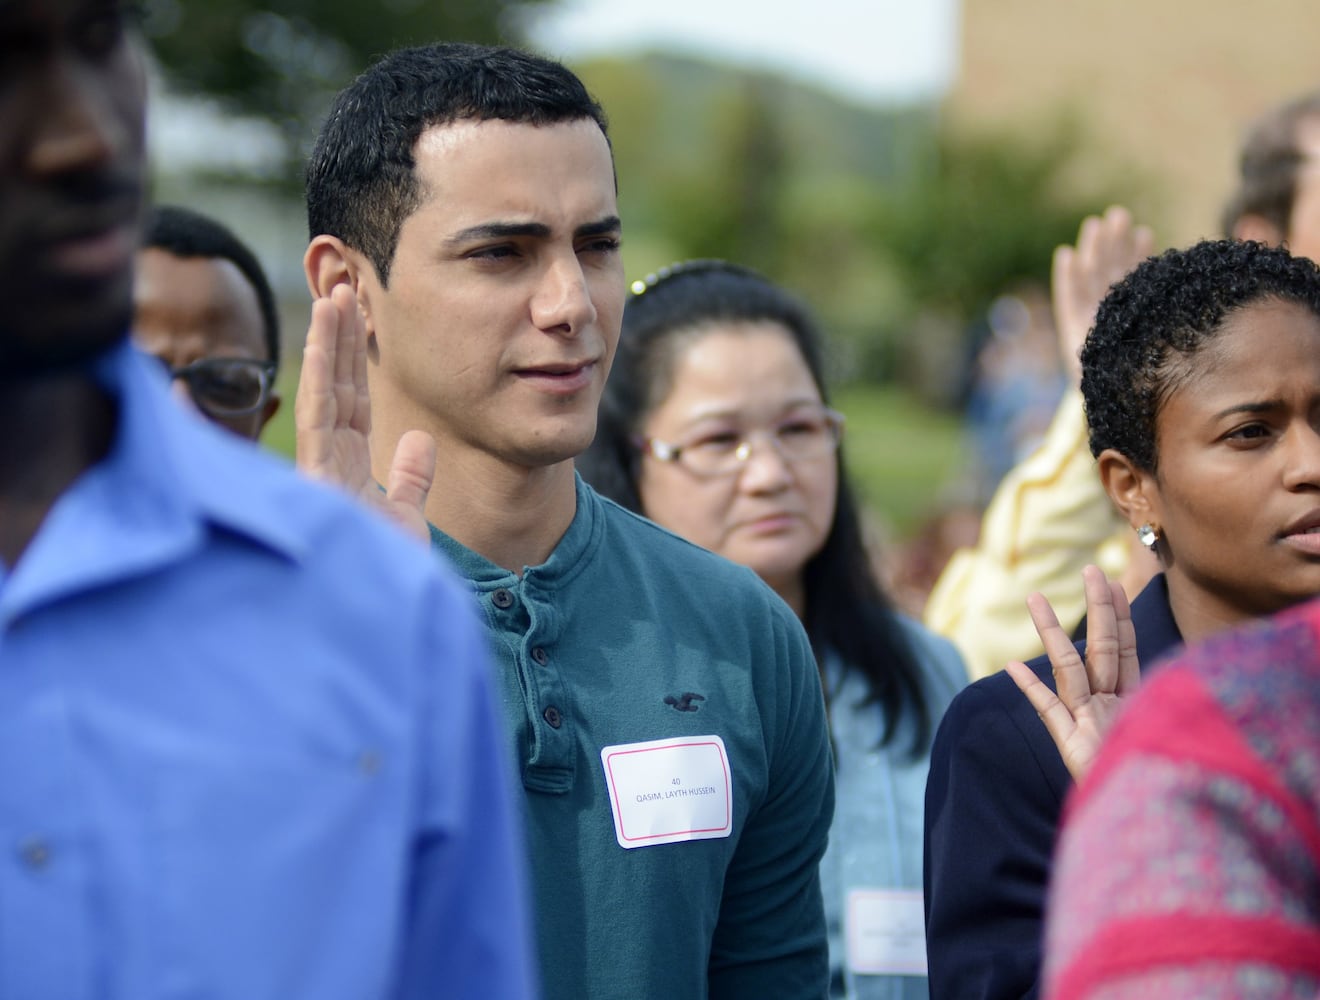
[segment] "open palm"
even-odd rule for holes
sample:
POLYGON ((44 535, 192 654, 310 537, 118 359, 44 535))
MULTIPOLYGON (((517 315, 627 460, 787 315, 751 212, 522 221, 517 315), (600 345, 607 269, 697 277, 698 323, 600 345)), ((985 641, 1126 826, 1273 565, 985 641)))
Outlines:
POLYGON ((1074 780, 1079 780, 1091 766, 1104 738, 1140 684, 1136 640, 1127 599, 1120 585, 1110 582, 1098 568, 1089 565, 1083 572, 1087 605, 1087 639, 1084 657, 1079 654, 1045 598, 1035 593, 1028 598, 1028 608, 1051 664, 1057 692, 1051 690, 1024 663, 1010 663, 1005 668, 1041 718, 1074 780))
POLYGON ((434 473, 436 452, 433 438, 421 431, 409 431, 399 441, 383 491, 373 476, 369 439, 371 416, 367 379, 366 331, 351 287, 337 284, 330 297, 318 299, 313 305, 295 404, 296 460, 299 469, 311 477, 339 485, 419 539, 430 540, 424 509, 434 473))

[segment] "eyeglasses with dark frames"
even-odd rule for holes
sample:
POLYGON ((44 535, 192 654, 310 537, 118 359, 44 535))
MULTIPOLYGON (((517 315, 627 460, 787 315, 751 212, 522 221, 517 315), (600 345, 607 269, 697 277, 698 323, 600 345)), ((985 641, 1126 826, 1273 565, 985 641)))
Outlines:
POLYGON ((754 441, 764 436, 785 463, 793 464, 832 455, 839 447, 845 422, 844 415, 832 409, 823 408, 796 412, 778 421, 770 429, 752 429, 702 434, 687 442, 671 443, 656 438, 638 437, 632 441, 639 450, 661 462, 676 463, 700 478, 716 478, 738 474, 753 455, 754 441))
POLYGON ((194 402, 207 415, 218 418, 242 416, 256 412, 267 403, 274 383, 276 368, 275 362, 240 358, 205 358, 177 368, 159 359, 172 380, 183 380, 194 402))

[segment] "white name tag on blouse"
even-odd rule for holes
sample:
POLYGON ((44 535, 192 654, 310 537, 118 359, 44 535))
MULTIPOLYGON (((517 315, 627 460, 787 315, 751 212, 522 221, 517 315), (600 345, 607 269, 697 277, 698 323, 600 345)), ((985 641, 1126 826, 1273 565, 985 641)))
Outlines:
POLYGON ((601 754, 618 844, 626 849, 697 840, 729 837, 732 830, 732 785, 730 768, 723 740, 717 735, 674 738, 604 747, 601 754))
POLYGON ((927 961, 924 932, 924 910, 921 890, 875 889, 861 888, 848 892, 846 910, 846 943, 848 964, 853 973, 877 975, 927 975, 927 961))

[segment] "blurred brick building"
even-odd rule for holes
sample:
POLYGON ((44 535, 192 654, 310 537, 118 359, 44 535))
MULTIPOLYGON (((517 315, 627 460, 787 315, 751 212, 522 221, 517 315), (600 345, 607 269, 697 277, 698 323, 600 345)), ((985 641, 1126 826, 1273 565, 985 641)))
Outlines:
POLYGON ((1018 130, 1055 120, 1062 109, 1075 110, 1089 135, 1102 141, 1114 161, 1130 163, 1157 184, 1152 199, 1158 210, 1161 244, 1184 244, 1202 236, 1219 236, 1219 212, 1234 183, 1237 147, 1246 124, 1262 110, 1297 93, 1320 86, 1320 0, 1055 0, 962 0, 961 65, 946 106, 952 123, 973 127, 1002 123, 1018 130))

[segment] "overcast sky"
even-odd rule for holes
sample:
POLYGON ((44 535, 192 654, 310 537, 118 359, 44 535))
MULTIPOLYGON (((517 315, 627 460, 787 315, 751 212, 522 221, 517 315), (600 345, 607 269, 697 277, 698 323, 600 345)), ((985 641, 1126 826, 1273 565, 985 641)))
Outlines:
POLYGON ((535 40, 547 53, 568 59, 603 53, 621 54, 662 47, 754 65, 784 68, 862 102, 894 103, 939 96, 950 86, 957 63, 959 0, 826 0, 768 3, 764 0, 559 0, 536 25, 535 40))

